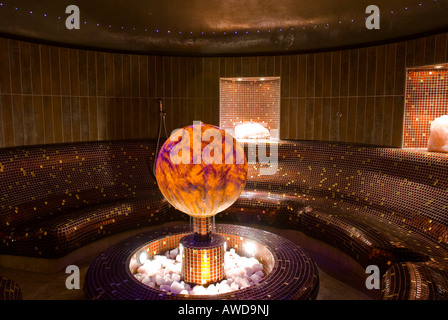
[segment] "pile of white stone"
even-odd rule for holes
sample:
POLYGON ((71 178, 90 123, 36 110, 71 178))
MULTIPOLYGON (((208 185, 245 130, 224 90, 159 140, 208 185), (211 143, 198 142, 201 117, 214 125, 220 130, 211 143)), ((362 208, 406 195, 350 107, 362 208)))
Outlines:
POLYGON ((181 256, 178 248, 166 252, 164 255, 156 255, 145 261, 143 265, 140 265, 135 258, 131 260, 130 269, 137 271, 134 275, 140 282, 152 288, 176 294, 197 295, 214 295, 239 290, 260 282, 264 276, 263 269, 263 265, 254 257, 250 258, 238 255, 233 248, 225 253, 224 268, 225 266, 225 278, 220 282, 206 286, 199 285, 191 286, 183 281, 181 275, 181 256))

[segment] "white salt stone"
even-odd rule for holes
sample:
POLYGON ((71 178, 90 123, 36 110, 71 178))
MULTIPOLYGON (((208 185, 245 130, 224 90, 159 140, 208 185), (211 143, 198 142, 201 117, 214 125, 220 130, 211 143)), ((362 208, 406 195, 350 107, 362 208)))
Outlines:
POLYGON ((143 278, 144 280, 145 274, 142 273, 138 273, 134 275, 135 277, 138 281, 142 281, 143 278))
POLYGON ((252 267, 247 267, 246 265, 245 269, 245 273, 247 277, 251 277, 254 272, 252 269, 252 267))
POLYGON ((152 280, 148 277, 145 277, 142 281, 143 284, 148 285, 149 285, 149 284, 151 281, 152 280))
POLYGON ((175 261, 170 259, 167 259, 162 262, 162 266, 166 268, 168 265, 172 265, 171 266, 173 265, 175 261))
POLYGON ((225 272, 225 275, 227 279, 232 278, 233 278, 235 274, 233 270, 228 270, 230 271, 225 272))
POLYGON ((437 152, 443 152, 448 153, 448 115, 444 115, 435 119, 431 124, 430 131, 430 135, 427 147, 428 151, 437 152))
POLYGON ((259 123, 251 121, 248 121, 243 123, 236 126, 235 129, 235 138, 238 139, 268 139, 270 138, 270 134, 269 130, 259 123))
POLYGON ((173 272, 172 270, 172 266, 173 265, 170 264, 166 265, 166 266, 164 270, 164 275, 167 275, 173 272))
POLYGON ((206 288, 200 285, 198 285, 193 288, 192 293, 196 295, 203 295, 207 294, 207 290, 205 289, 206 288))
POLYGON ((238 266, 245 266, 247 261, 247 258, 246 257, 242 257, 242 258, 238 260, 237 265, 238 266))
POLYGON ((163 284, 165 285, 172 286, 170 285, 174 282, 169 275, 168 275, 164 277, 163 280, 163 284))
POLYGON ((238 269, 238 274, 236 274, 240 277, 245 277, 246 275, 246 271, 244 267, 242 267, 238 269))
POLYGON ((219 291, 221 293, 226 293, 232 291, 231 287, 227 284, 224 284, 220 286, 219 291))
POLYGON ((146 270, 148 271, 146 272, 148 276, 151 276, 149 277, 156 275, 158 273, 158 269, 151 267, 151 268, 146 270))
POLYGON ((153 260, 158 261, 158 260, 161 261, 168 259, 167 258, 166 256, 158 255, 154 255, 153 258, 153 260))
POLYGON ((259 283, 257 282, 261 281, 261 277, 256 274, 255 274, 250 277, 251 281, 255 282, 253 283, 259 283))
MULTIPOLYGON (((225 264, 224 266, 226 278, 217 284, 212 284, 206 287, 199 285, 192 287, 181 280, 181 271, 182 265, 178 248, 166 252, 165 255, 157 255, 147 260, 143 266, 139 266, 135 260, 135 264, 138 272, 134 274, 135 278, 152 288, 170 292, 177 294, 202 295, 216 295, 214 294, 229 292, 245 288, 261 281, 264 276, 263 269, 263 265, 254 257, 249 258, 240 256, 232 249, 225 253, 225 264)), ((130 268, 133 261, 131 259, 130 268)))
POLYGON ((170 285, 161 285, 160 288, 160 290, 164 291, 168 291, 166 292, 170 291, 170 287, 171 289, 170 285))
POLYGON ((251 267, 254 266, 254 265, 259 263, 259 262, 256 258, 252 257, 251 257, 248 262, 248 263, 251 267))
POLYGON ((173 293, 177 293, 175 294, 180 293, 183 289, 184 291, 184 286, 182 286, 179 282, 175 281, 171 284, 170 291, 173 293))
POLYGON ((137 270, 137 272, 142 274, 145 273, 146 273, 146 268, 144 266, 140 266, 137 270))
POLYGON ((240 287, 243 288, 248 287, 249 285, 249 280, 245 278, 241 278, 240 287))
POLYGON ((181 270, 182 270, 181 264, 176 264, 178 265, 174 265, 172 268, 173 273, 181 275, 179 274, 181 274, 181 270))
POLYGON ((164 282, 164 278, 160 275, 156 275, 156 280, 155 278, 157 285, 161 286, 159 285, 162 285, 164 282))
POLYGON ((139 265, 139 264, 136 259, 131 259, 130 265, 130 269, 132 273, 135 273, 140 266, 139 265))
POLYGON ((207 294, 214 295, 212 294, 217 294, 218 291, 215 285, 213 284, 212 284, 208 286, 207 289, 207 294))
POLYGON ((252 269, 255 273, 256 272, 263 269, 263 265, 259 263, 255 263, 257 264, 253 265, 252 269))
POLYGON ((235 282, 233 282, 230 286, 231 290, 239 290, 239 284, 235 282))
POLYGON ((171 259, 175 259, 175 257, 179 254, 179 250, 180 249, 176 248, 174 249, 169 252, 171 259))

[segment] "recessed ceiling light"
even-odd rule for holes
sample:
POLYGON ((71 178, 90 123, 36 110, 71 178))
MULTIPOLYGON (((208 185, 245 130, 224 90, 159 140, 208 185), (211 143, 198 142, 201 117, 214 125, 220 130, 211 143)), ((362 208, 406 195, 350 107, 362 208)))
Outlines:
POLYGON ((444 67, 441 65, 436 66, 434 68, 436 69, 440 69, 444 67))

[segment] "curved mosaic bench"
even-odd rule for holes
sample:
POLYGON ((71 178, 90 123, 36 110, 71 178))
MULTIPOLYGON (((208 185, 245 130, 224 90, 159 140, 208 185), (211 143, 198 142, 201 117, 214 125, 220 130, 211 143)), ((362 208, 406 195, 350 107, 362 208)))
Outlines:
POLYGON ((445 267, 432 262, 416 263, 408 262, 393 264, 383 276, 383 287, 381 291, 381 300, 448 300, 448 272, 445 267))
POLYGON ((12 280, 0 276, 0 300, 22 300, 22 292, 19 286, 12 280))
MULTIPOLYGON (((305 204, 305 208, 290 213, 277 227, 289 228, 299 226, 299 230, 312 237, 326 242, 347 253, 363 267, 374 264, 379 266, 383 275, 395 263, 413 263, 417 264, 432 263, 431 271, 438 273, 437 277, 427 276, 438 283, 438 290, 448 290, 445 270, 448 264, 448 154, 430 153, 420 150, 398 149, 325 142, 307 141, 285 141, 280 143, 278 150, 279 163, 277 172, 269 177, 260 175, 260 165, 251 165, 249 174, 251 178, 245 191, 253 191, 266 190, 289 199, 295 197, 297 202, 305 204)), ((413 292, 409 296, 430 297, 436 299, 447 297, 443 295, 435 295, 419 296, 420 285, 425 282, 424 273, 417 273, 422 279, 415 279, 417 286, 406 277, 396 276, 389 279, 389 288, 397 288, 413 292)))
POLYGON ((236 236, 236 241, 241 238, 249 239, 265 250, 262 263, 269 272, 260 282, 240 290, 211 296, 199 295, 191 296, 171 293, 151 288, 135 279, 129 267, 131 259, 139 250, 157 241, 157 253, 172 249, 171 244, 175 247, 173 236, 178 241, 182 236, 191 232, 189 224, 184 224, 178 226, 159 229, 155 231, 142 233, 127 239, 108 249, 99 256, 90 266, 85 277, 84 290, 87 298, 94 300, 166 300, 183 299, 244 300, 281 300, 286 299, 301 300, 316 299, 319 287, 318 270, 314 263, 301 248, 290 241, 269 232, 233 225, 223 225, 217 224, 215 232, 227 237, 228 245, 233 247, 231 237, 236 236), (160 242, 169 243, 166 247, 160 248, 160 242))
MULTIPOLYGON (((249 164, 248 181, 242 195, 232 207, 216 216, 216 221, 222 223, 251 224, 298 230, 314 238, 322 240, 347 253, 363 267, 372 264, 378 265, 384 275, 394 264, 412 263, 416 264, 435 263, 434 270, 443 270, 448 262, 448 155, 421 151, 313 141, 280 141, 278 145, 278 168, 273 175, 260 176, 260 169, 267 165, 249 164)), ((51 258, 63 256, 85 245, 112 234, 171 221, 187 221, 188 217, 172 209, 162 197, 150 172, 156 143, 151 140, 109 141, 0 149, 0 253, 51 258)), ((412 288, 408 277, 395 277, 389 281, 399 283, 392 288, 412 288)))
POLYGON ((43 258, 58 258, 86 245, 109 235, 141 227, 160 224, 169 221, 186 219, 181 215, 174 212, 158 190, 155 180, 150 173, 151 161, 156 144, 152 141, 115 141, 62 144, 28 147, 7 148, 0 150, 0 253, 43 258))

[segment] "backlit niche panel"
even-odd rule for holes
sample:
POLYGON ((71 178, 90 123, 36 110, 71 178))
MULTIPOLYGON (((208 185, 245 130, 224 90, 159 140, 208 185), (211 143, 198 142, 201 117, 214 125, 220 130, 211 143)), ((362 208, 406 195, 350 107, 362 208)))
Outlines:
POLYGON ((443 65, 427 66, 409 69, 407 70, 406 79, 406 92, 403 135, 403 148, 427 148, 430 131, 430 127, 433 120, 443 115, 448 115, 448 65, 443 65))
POLYGON ((280 121, 280 77, 274 77, 258 78, 251 77, 249 78, 220 78, 220 128, 230 131, 237 138, 243 138, 275 139, 279 139, 280 121), (249 130, 243 132, 243 128, 249 130))

